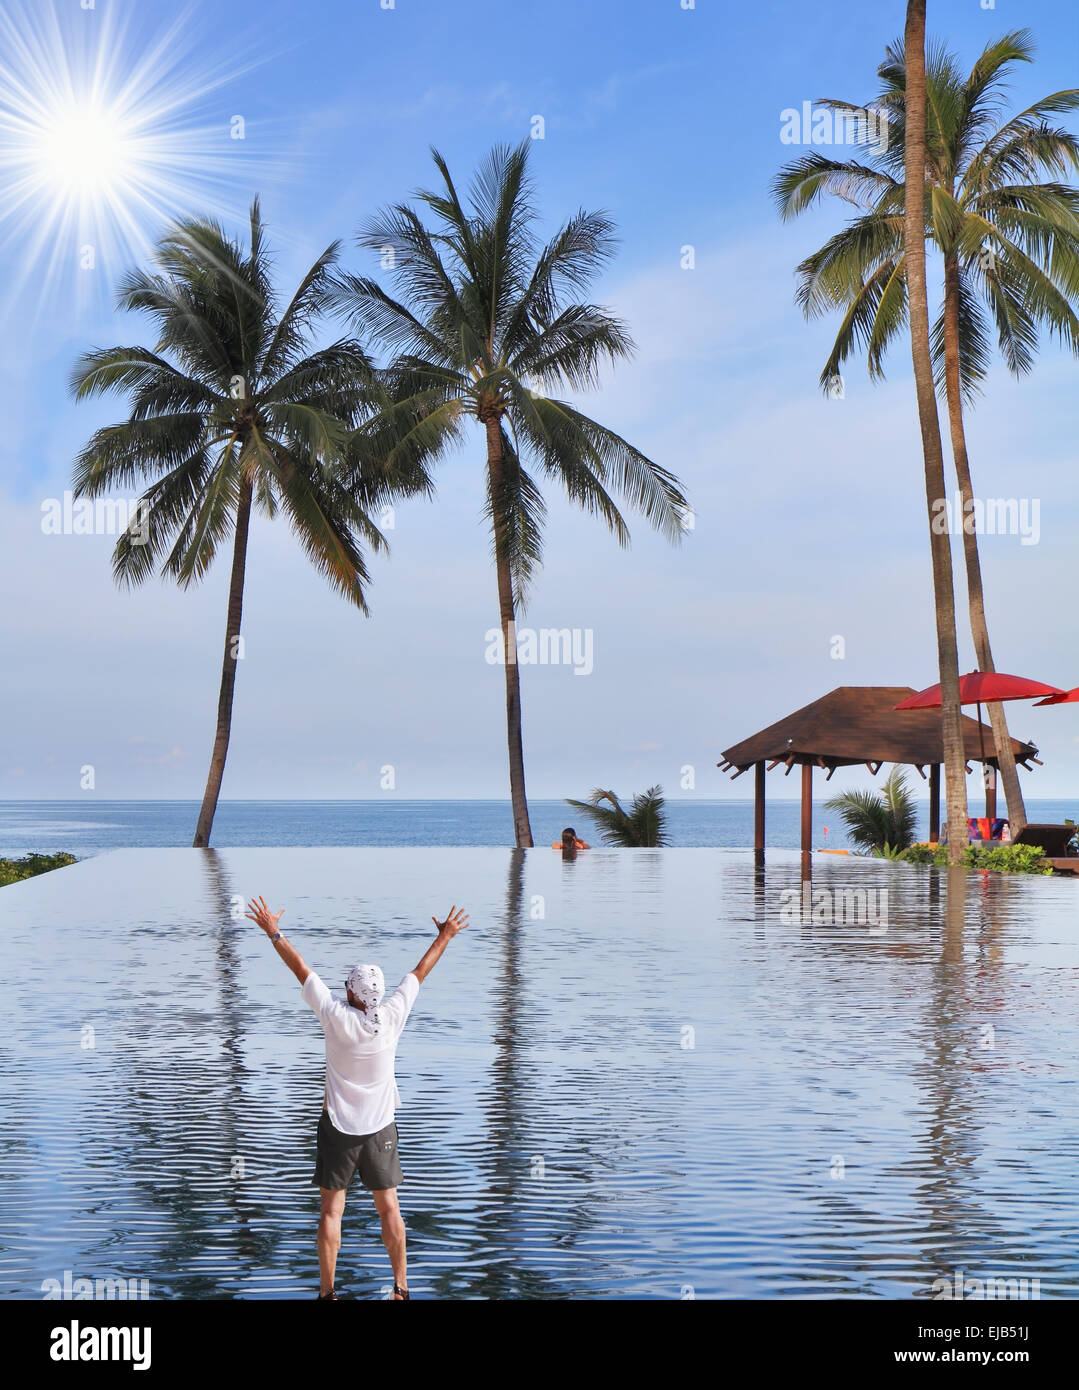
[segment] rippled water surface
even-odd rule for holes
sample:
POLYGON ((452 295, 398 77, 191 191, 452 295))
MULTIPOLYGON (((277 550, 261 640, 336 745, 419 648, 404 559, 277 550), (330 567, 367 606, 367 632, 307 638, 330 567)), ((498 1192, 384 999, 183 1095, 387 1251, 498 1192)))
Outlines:
MULTIPOLYGON (((797 855, 773 851, 762 874, 742 850, 593 851, 566 865, 550 850, 343 849, 121 850, 0 891, 3 950, 0 1294, 38 1298, 46 1278, 148 1278, 152 1297, 311 1297, 316 1290, 314 1140, 322 1093, 322 1034, 293 980, 253 923, 232 916, 234 903, 258 890, 287 911, 281 926, 333 989, 358 959, 378 959, 391 983, 415 965, 430 940, 430 914, 463 902, 474 922, 425 982, 398 1051, 403 1212, 409 1229, 410 1283, 416 1297, 929 1297, 937 1277, 1038 1277, 1042 1298, 1079 1294, 1078 883, 1060 879, 949 875, 902 865, 816 858, 810 903, 824 917, 830 891, 847 886, 887 892, 885 927, 794 920, 800 869, 797 855)), ((338 1283, 359 1297, 383 1297, 389 1272, 368 1196, 354 1187, 347 1207, 338 1283)))

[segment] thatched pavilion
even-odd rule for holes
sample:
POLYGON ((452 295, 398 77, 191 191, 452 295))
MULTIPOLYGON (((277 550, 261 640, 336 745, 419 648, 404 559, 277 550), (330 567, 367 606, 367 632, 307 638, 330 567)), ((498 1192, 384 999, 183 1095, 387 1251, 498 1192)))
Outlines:
MULTIPOLYGON (((763 859, 765 824, 765 773, 781 763, 787 776, 796 764, 801 766, 801 848, 804 855, 811 852, 813 769, 820 768, 829 780, 837 767, 865 764, 874 776, 884 763, 912 764, 930 784, 930 840, 937 841, 940 827, 940 788, 943 747, 940 709, 897 711, 894 706, 915 692, 909 687, 840 687, 726 750, 719 766, 737 777, 753 767, 755 771, 755 850, 758 860, 763 859)), ((995 748, 991 728, 963 715, 965 754, 969 765, 979 761, 996 770, 995 748)), ((1039 762, 1035 745, 1012 739, 1016 762, 1027 769, 1039 762)), ((986 815, 995 815, 995 777, 986 779, 986 815)))

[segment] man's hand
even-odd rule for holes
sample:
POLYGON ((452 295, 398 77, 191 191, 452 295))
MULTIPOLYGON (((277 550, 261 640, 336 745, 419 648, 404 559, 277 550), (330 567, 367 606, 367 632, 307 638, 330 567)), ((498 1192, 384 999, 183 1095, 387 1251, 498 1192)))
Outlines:
POLYGON ((435 916, 431 917, 437 928, 437 936, 413 972, 421 983, 440 958, 452 938, 465 928, 470 922, 467 914, 453 906, 445 920, 440 922, 435 916))
POLYGON ((441 922, 436 917, 432 917, 439 935, 451 938, 455 936, 469 924, 469 916, 454 905, 445 920, 441 922))
POLYGON ((285 910, 274 913, 270 910, 264 899, 260 896, 257 900, 253 899, 248 903, 249 911, 244 915, 249 919, 255 921, 268 936, 274 935, 278 930, 278 923, 285 910))
MULTIPOLYGON (((250 910, 244 915, 255 923, 271 938, 279 932, 278 922, 283 915, 283 910, 273 913, 260 895, 257 900, 253 898, 248 905, 250 910)), ((302 986, 311 972, 297 949, 283 937, 274 943, 275 951, 300 982, 302 986)))

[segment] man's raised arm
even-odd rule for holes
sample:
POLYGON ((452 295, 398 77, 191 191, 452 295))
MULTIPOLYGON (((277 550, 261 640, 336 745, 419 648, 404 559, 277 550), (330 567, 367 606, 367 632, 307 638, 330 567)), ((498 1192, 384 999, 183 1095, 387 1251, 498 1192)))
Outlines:
POLYGON ((469 924, 469 915, 453 906, 444 922, 439 922, 437 918, 432 917, 437 929, 437 935, 435 940, 425 953, 413 973, 421 983, 441 957, 451 939, 469 924))
POLYGON ((255 921, 270 939, 280 957, 300 982, 302 986, 311 972, 298 951, 284 937, 277 926, 284 909, 276 913, 271 912, 261 895, 256 902, 255 898, 248 903, 249 910, 245 915, 248 919, 255 921))

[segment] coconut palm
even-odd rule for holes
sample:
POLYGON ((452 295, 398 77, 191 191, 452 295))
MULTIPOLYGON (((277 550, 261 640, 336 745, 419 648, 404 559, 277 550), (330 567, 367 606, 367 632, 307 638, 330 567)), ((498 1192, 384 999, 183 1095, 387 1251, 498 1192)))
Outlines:
POLYGON ((341 276, 339 303, 348 320, 382 343, 393 359, 388 373, 398 402, 393 415, 402 425, 391 463, 440 458, 466 441, 469 420, 483 428, 486 513, 493 541, 504 671, 511 798, 517 847, 533 845, 525 789, 520 683, 514 624, 542 555, 545 508, 542 481, 558 484, 571 501, 600 517, 622 545, 630 536, 612 491, 674 541, 684 530, 685 499, 673 475, 555 392, 596 387, 602 367, 630 356, 633 345, 624 323, 600 306, 577 299, 613 253, 613 226, 602 213, 579 211, 541 246, 527 165, 530 141, 515 147, 496 147, 485 160, 463 203, 443 157, 432 152, 442 184, 418 195, 420 211, 402 203, 385 210, 359 233, 360 246, 378 251, 399 299, 368 277, 341 276))
MULTIPOLYGON (((1079 140, 1051 120, 1079 108, 1079 89, 1055 92, 1007 119, 1003 113, 1003 89, 1011 68, 1034 57, 1029 32, 1016 30, 988 44, 968 74, 942 45, 930 48, 926 73, 928 108, 925 167, 929 199, 927 231, 942 256, 943 280, 940 310, 931 333, 936 383, 947 404, 953 458, 965 517, 962 531, 971 632, 979 669, 995 670, 986 617, 963 408, 975 399, 991 364, 993 332, 1007 368, 1017 377, 1030 370, 1041 331, 1048 331, 1079 352, 1079 191, 1061 180, 1079 167, 1079 140)), ((907 309, 906 266, 903 251, 903 164, 907 134, 904 45, 894 43, 880 68, 881 90, 874 107, 885 113, 887 138, 870 144, 866 161, 836 161, 814 153, 788 164, 776 180, 775 191, 783 217, 794 217, 829 193, 856 207, 860 214, 799 266, 799 301, 808 317, 838 308, 844 316, 821 377, 824 384, 835 377, 848 357, 864 351, 872 379, 882 378, 885 352, 905 327, 907 309)), ((1011 824, 1018 830, 1027 820, 1003 707, 994 703, 989 710, 1011 824)), ((860 128, 868 140, 878 128, 867 121, 860 128)), ((870 107, 850 107, 865 119, 870 107)), ((831 100, 823 104, 839 110, 846 104, 831 100)))
POLYGON ((203 579, 222 544, 232 540, 232 561, 216 730, 207 782, 193 845, 208 846, 226 761, 241 640, 245 569, 252 508, 271 518, 282 510, 310 559, 338 593, 366 613, 364 544, 382 550, 384 541, 367 510, 385 489, 376 469, 367 488, 344 485, 343 474, 362 472, 364 403, 373 372, 359 342, 347 337, 311 351, 311 334, 324 308, 328 279, 338 257, 335 243, 316 260, 282 313, 275 298, 258 200, 251 208, 249 246, 243 247, 209 218, 180 220, 161 238, 150 269, 130 272, 118 292, 121 309, 146 314, 156 329, 156 346, 105 347, 84 354, 72 374, 72 388, 78 400, 110 392, 128 397, 129 418, 97 431, 75 462, 74 493, 87 498, 149 482, 133 521, 114 547, 113 574, 122 585, 139 585, 157 570, 184 588, 203 579))
POLYGON ((949 861, 958 864, 961 858, 961 837, 965 835, 967 819, 964 746, 960 698, 956 622, 950 540, 946 531, 934 526, 935 502, 944 496, 945 485, 942 446, 934 385, 926 275, 926 105, 925 42, 926 0, 908 0, 905 29, 906 137, 904 149, 904 196, 903 247, 909 303, 910 340, 922 443, 926 500, 929 523, 941 702, 942 741, 946 780, 946 804, 949 835, 949 861))
POLYGON ((653 847, 666 845, 664 800, 661 786, 655 784, 643 793, 635 795, 628 811, 623 807, 615 793, 610 790, 596 789, 591 792, 587 801, 567 799, 567 804, 586 815, 597 827, 605 844, 623 847, 653 847), (603 802, 611 803, 604 807, 603 802))
POLYGON ((848 837, 857 848, 883 855, 906 849, 915 842, 916 806, 904 769, 895 765, 878 792, 869 790, 844 792, 829 799, 825 804, 827 809, 838 814, 844 823, 848 837))

